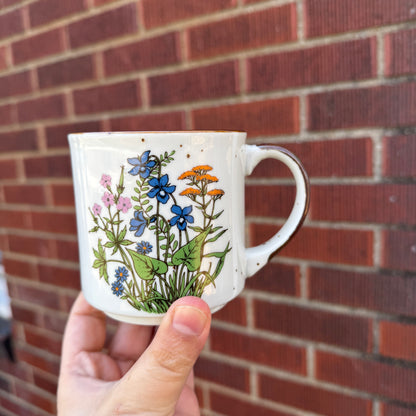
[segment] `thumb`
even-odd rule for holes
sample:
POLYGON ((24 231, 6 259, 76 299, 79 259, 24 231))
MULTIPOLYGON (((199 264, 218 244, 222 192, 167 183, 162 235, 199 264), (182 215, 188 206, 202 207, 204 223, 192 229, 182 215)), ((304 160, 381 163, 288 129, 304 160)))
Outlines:
POLYGON ((147 412, 151 410, 153 414, 173 414, 176 404, 188 377, 209 335, 211 316, 208 305, 200 299, 195 297, 186 297, 178 300, 171 306, 164 318, 151 344, 117 386, 118 393, 113 396, 119 402, 116 406, 117 414, 136 414, 140 411, 147 412))

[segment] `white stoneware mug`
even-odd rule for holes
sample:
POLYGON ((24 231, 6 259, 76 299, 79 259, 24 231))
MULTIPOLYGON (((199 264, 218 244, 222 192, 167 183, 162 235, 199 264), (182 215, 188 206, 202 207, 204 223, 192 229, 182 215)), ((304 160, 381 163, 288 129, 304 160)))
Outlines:
POLYGON ((207 302, 214 313, 242 291, 246 277, 251 276, 267 263, 270 257, 287 242, 300 226, 307 212, 309 197, 308 179, 302 166, 295 156, 280 147, 245 145, 246 133, 229 131, 179 131, 175 132, 118 132, 69 134, 75 194, 82 288, 88 302, 115 319, 131 323, 155 325, 175 300, 184 296, 200 296, 207 302), (289 167, 296 181, 296 197, 290 216, 276 235, 258 247, 244 248, 244 179, 260 161, 267 158, 277 159, 289 167))

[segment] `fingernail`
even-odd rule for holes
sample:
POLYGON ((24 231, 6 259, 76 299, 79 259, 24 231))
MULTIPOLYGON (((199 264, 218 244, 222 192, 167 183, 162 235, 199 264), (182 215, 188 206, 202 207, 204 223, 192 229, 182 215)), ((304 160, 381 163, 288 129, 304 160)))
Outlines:
POLYGON ((198 336, 202 333, 206 325, 207 321, 207 316, 202 312, 198 309, 190 306, 177 306, 174 311, 174 314, 172 324, 173 328, 179 332, 185 335, 198 336))

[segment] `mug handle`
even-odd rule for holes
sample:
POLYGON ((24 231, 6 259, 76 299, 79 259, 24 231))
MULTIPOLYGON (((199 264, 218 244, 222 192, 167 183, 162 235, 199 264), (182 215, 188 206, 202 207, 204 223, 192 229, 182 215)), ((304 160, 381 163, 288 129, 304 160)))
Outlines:
POLYGON ((251 276, 264 266, 277 251, 285 245, 301 226, 306 216, 309 205, 309 180, 306 172, 300 161, 292 153, 285 149, 277 146, 265 145, 266 146, 246 145, 246 152, 245 175, 250 175, 257 164, 264 159, 272 158, 280 161, 288 167, 294 177, 296 185, 296 194, 295 201, 290 214, 287 220, 281 228, 274 236, 264 243, 258 246, 246 248, 246 273, 247 277, 251 276))

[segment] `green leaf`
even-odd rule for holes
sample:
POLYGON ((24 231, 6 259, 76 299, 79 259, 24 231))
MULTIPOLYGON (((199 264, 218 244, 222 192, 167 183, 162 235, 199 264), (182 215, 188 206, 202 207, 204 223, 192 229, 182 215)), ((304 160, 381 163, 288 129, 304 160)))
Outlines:
POLYGON ((127 232, 127 228, 125 226, 124 229, 121 231, 120 235, 119 235, 117 240, 120 241, 122 241, 124 238, 127 232))
POLYGON ((172 263, 175 265, 179 265, 183 264, 192 272, 198 270, 201 264, 203 247, 203 244, 211 228, 209 228, 203 232, 198 235, 188 243, 179 249, 172 257, 172 263))
MULTIPOLYGON (((213 279, 215 279, 220 273, 223 267, 225 262, 225 258, 227 254, 227 253, 231 251, 230 245, 229 241, 224 251, 221 253, 215 253, 215 258, 216 257, 219 257, 220 259, 218 262, 217 266, 212 276, 213 279), (216 254, 220 254, 219 256, 216 254)), ((214 253, 210 253, 213 254, 214 254, 214 253)))
POLYGON ((108 276, 106 264, 104 264, 100 267, 99 271, 100 279, 102 276, 108 285, 109 283, 109 278, 108 276))
POLYGON ((98 242, 98 249, 100 257, 98 258, 103 258, 105 261, 105 252, 101 243, 101 239, 99 239, 98 242))
POLYGON ((144 280, 151 280, 157 274, 163 274, 167 272, 168 268, 167 264, 164 262, 138 253, 132 250, 128 249, 127 250, 132 259, 134 268, 140 278, 144 280))
POLYGON ((188 228, 196 232, 200 233, 204 231, 203 228, 196 226, 188 226, 188 228))
POLYGON ((91 233, 94 233, 98 231, 99 229, 99 227, 97 226, 88 231, 91 233))
POLYGON ((220 238, 227 230, 228 229, 224 230, 223 230, 217 234, 217 235, 213 237, 208 240, 207 239, 207 243, 212 242, 214 242, 220 238))
POLYGON ((111 248, 115 246, 115 243, 113 242, 107 242, 104 246, 107 248, 111 248))
POLYGON ((92 267, 96 269, 101 267, 102 263, 103 262, 99 260, 95 260, 92 267))
POLYGON ((116 240, 116 239, 114 235, 111 231, 107 230, 106 233, 107 236, 110 241, 115 242, 116 240))
POLYGON ((147 213, 153 209, 153 207, 151 204, 150 207, 149 205, 145 211, 147 213))
POLYGON ((139 198, 135 196, 131 196, 131 199, 136 202, 139 202, 139 198))
POLYGON ((124 246, 130 245, 134 243, 135 242, 133 242, 129 240, 123 240, 120 244, 124 246))

